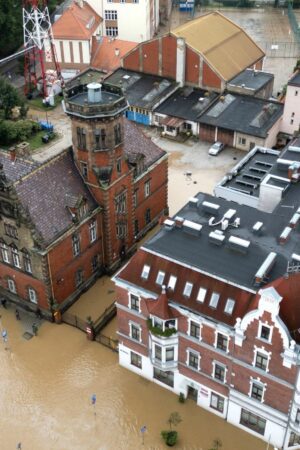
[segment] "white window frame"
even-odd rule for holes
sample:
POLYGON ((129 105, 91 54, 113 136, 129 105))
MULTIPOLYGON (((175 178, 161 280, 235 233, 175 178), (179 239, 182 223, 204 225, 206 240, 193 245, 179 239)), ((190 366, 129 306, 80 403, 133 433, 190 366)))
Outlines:
POLYGON ((148 198, 150 195, 150 180, 149 180, 145 182, 144 187, 144 194, 145 198, 148 198))
POLYGON ((17 292, 16 288, 16 284, 14 280, 10 278, 7 279, 8 286, 8 290, 12 293, 16 294, 17 292))
POLYGON ((198 340, 201 341, 202 339, 202 326, 203 326, 201 322, 197 322, 197 321, 191 318, 190 318, 188 322, 188 335, 192 338, 198 341, 198 340), (196 337, 191 335, 191 326, 192 322, 197 325, 199 326, 199 338, 196 337))
POLYGON ((18 249, 14 248, 11 249, 12 254, 12 258, 13 264, 15 267, 20 269, 21 267, 20 258, 18 249))
POLYGON ((186 282, 185 285, 183 292, 183 296, 188 297, 186 298, 190 298, 193 288, 193 283, 189 282, 186 282))
POLYGON ((235 305, 235 303, 236 303, 234 299, 229 297, 230 298, 227 298, 224 310, 225 313, 229 315, 232 315, 235 305), (228 306, 231 304, 231 307, 228 306))
POLYGON ((259 321, 258 332, 257 338, 264 342, 271 343, 272 343, 273 326, 271 326, 266 322, 259 321), (268 340, 261 337, 261 335, 262 327, 266 327, 270 329, 269 339, 268 340))
POLYGON ((150 272, 151 266, 150 266, 146 264, 144 264, 141 275, 141 278, 145 280, 148 280, 150 272))
POLYGON ((38 303, 37 294, 35 290, 36 289, 34 289, 30 287, 28 289, 29 300, 33 303, 37 304, 38 303))
POLYGON ((248 396, 252 399, 258 402, 263 403, 264 403, 264 398, 267 385, 267 384, 262 382, 260 379, 260 378, 255 379, 252 377, 250 377, 250 389, 248 393, 248 396), (262 396, 261 400, 259 400, 254 397, 252 397, 252 393, 253 387, 254 384, 259 385, 262 387, 262 396))
POLYGON ((117 10, 105 10, 104 12, 105 20, 118 20, 118 14, 117 10))
POLYGON ((31 258, 29 254, 29 253, 25 252, 23 254, 23 258, 24 270, 28 273, 32 273, 32 267, 31 258))
POLYGON ((165 277, 165 272, 160 270, 159 269, 156 279, 156 284, 160 285, 161 286, 163 285, 165 277), (161 283, 160 281, 161 279, 161 283))
POLYGON ((72 244, 73 256, 75 257, 79 255, 80 253, 80 237, 78 233, 74 233, 72 236, 72 244))
POLYGON ((229 347, 230 337, 227 333, 217 329, 215 331, 215 338, 214 347, 221 352, 223 352, 225 351, 217 347, 218 334, 220 334, 226 337, 227 337, 227 350, 226 348, 225 353, 229 353, 229 347))
POLYGON ((260 348, 259 348, 255 346, 254 354, 254 358, 252 364, 255 368, 264 372, 269 372, 269 364, 271 357, 272 352, 269 352, 264 349, 264 347, 260 348), (256 366, 257 353, 263 354, 267 359, 267 363, 266 370, 260 368, 256 366))
POLYGON ((201 363, 201 356, 199 352, 191 348, 187 348, 186 351, 186 366, 193 370, 197 370, 200 371, 201 366, 200 361, 201 363), (198 360, 198 366, 196 369, 195 367, 190 365, 189 363, 190 353, 192 353, 197 356, 198 360))
POLYGON ((209 302, 209 306, 213 309, 217 309, 220 297, 220 294, 217 292, 213 291, 211 295, 210 301, 209 302))
POLYGON ((141 312, 140 304, 140 300, 141 300, 140 296, 132 292, 128 292, 128 308, 133 311, 137 312, 141 312), (138 298, 138 306, 139 304, 138 310, 134 309, 131 308, 131 297, 132 295, 138 298))
POLYGON ((118 26, 106 26, 106 36, 113 37, 117 37, 118 35, 118 26))
POLYGON ((96 241, 97 237, 97 223, 95 219, 91 221, 89 225, 90 243, 92 243, 96 241))
POLYGON ((197 298, 196 300, 200 303, 204 303, 207 292, 207 289, 202 287, 200 287, 198 293, 197 298))
POLYGON ((226 398, 213 391, 211 391, 210 400, 209 404, 210 408, 216 411, 220 414, 224 414, 224 413, 226 398), (213 396, 218 397, 218 402, 221 397, 223 400, 223 410, 221 411, 216 407, 212 406, 212 398, 213 396))
POLYGON ((227 373, 228 369, 226 365, 217 361, 214 360, 213 362, 212 375, 211 373, 212 378, 221 383, 226 384, 227 380, 227 373), (224 370, 224 380, 220 380, 220 379, 215 377, 215 372, 216 366, 219 366, 223 368, 224 370))
POLYGON ((137 323, 130 321, 129 322, 129 335, 132 340, 136 342, 142 342, 142 332, 141 325, 137 323), (139 329, 139 340, 136 339, 132 337, 132 326, 133 326, 139 329))
POLYGON ((8 246, 6 244, 2 243, 1 244, 1 253, 3 261, 3 262, 8 263, 10 262, 9 257, 8 246))
POLYGON ((174 291, 175 289, 175 288, 177 281, 177 277, 174 275, 170 275, 168 283, 168 288, 174 291))

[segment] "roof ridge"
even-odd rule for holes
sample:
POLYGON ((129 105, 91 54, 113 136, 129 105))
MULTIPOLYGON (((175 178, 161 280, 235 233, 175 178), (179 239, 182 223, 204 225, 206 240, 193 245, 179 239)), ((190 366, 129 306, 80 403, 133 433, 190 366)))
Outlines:
POLYGON ((87 28, 83 26, 82 21, 84 20, 83 18, 81 22, 79 17, 78 19, 77 13, 76 15, 76 11, 72 11, 72 14, 74 18, 79 25, 82 31, 85 35, 86 37, 89 33, 87 28))

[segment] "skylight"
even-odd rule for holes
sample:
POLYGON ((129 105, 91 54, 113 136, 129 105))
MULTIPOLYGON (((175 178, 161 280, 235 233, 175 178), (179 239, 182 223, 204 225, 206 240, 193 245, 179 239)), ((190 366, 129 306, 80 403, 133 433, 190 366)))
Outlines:
POLYGON ((220 295, 219 293, 215 292, 213 292, 211 296, 209 306, 212 308, 217 308, 218 303, 220 295))
POLYGON ((157 275, 156 282, 158 285, 162 285, 164 281, 165 273, 166 272, 160 271, 159 271, 157 275))
POLYGON ((148 279, 150 270, 150 266, 148 265, 144 265, 142 272, 141 277, 146 280, 148 279))
POLYGON ((228 298, 225 306, 224 312, 227 314, 231 315, 233 311, 235 304, 235 300, 231 298, 228 298))
POLYGON ((204 302, 207 291, 207 289, 200 287, 199 291, 198 292, 197 301, 202 303, 204 302))
POLYGON ((193 287, 193 284, 189 282, 186 282, 183 293, 184 296, 189 297, 190 297, 193 287))
POLYGON ((177 277, 173 275, 170 275, 170 276, 168 284, 168 288, 172 289, 173 291, 175 288, 175 286, 177 281, 177 277))

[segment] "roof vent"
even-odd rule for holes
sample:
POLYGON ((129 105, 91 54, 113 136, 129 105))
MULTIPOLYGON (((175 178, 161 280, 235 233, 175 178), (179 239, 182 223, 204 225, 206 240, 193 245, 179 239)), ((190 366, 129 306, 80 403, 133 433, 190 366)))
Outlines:
POLYGON ((229 223, 229 221, 225 219, 225 221, 224 219, 221 224, 221 228, 224 232, 228 227, 229 223))
POLYGON ((261 284, 264 280, 264 279, 271 270, 274 264, 275 264, 275 260, 277 255, 278 254, 274 252, 270 252, 269 254, 262 264, 258 270, 255 275, 255 284, 261 284))
POLYGON ((261 233, 263 225, 263 222, 258 221, 253 225, 252 229, 254 234, 260 235, 259 234, 261 233))
POLYGON ((225 237, 222 231, 220 230, 216 230, 209 233, 209 241, 217 245, 222 245, 223 241, 224 241, 225 237))
POLYGON ((220 209, 220 205, 211 202, 205 201, 202 202, 202 207, 204 211, 212 214, 216 214, 219 210, 220 209))
POLYGON ((175 219, 175 226, 178 228, 182 228, 184 220, 185 219, 179 216, 176 216, 175 219))
POLYGON ((197 100, 202 103, 203 103, 205 99, 203 98, 205 97, 201 97, 197 100))
POLYGON ((234 236, 230 236, 228 240, 229 246, 232 250, 236 250, 241 252, 246 254, 250 245, 250 241, 234 236))
POLYGON ((202 225, 188 220, 184 220, 183 225, 183 229, 188 233, 197 236, 199 236, 202 228, 202 225))
POLYGON ((197 197, 192 197, 190 198, 189 199, 189 206, 192 207, 196 208, 198 205, 199 200, 198 199, 197 197))
POLYGON ((292 230, 293 229, 289 227, 285 227, 281 234, 279 238, 279 242, 280 244, 284 244, 287 241, 292 230))
POLYGON ((298 223, 300 219, 300 215, 298 212, 294 214, 290 220, 289 225, 291 228, 295 228, 298 223))
POLYGON ((223 217, 224 219, 228 219, 229 220, 233 218, 236 213, 236 210, 232 209, 230 209, 227 211, 226 212, 223 217))
POLYGON ((171 230, 175 227, 175 221, 170 219, 165 219, 163 223, 166 230, 170 231, 171 230))
POLYGON ((100 102, 102 97, 101 90, 102 86, 100 83, 92 82, 87 85, 88 93, 88 102, 91 103, 96 103, 100 102))

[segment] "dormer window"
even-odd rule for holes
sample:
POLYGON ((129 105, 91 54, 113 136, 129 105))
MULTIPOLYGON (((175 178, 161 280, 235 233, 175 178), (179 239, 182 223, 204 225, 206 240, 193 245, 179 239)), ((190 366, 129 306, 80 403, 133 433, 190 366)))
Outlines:
POLYGON ((149 276, 150 270, 150 266, 148 265, 144 265, 142 272, 141 277, 142 278, 145 280, 147 280, 149 276))
POLYGON ((224 312, 229 315, 231 315, 233 311, 235 304, 235 300, 231 298, 228 298, 226 302, 225 309, 224 307, 224 312))
POLYGON ((197 301, 201 303, 204 303, 205 297, 206 297, 207 289, 200 287, 198 293, 197 297, 197 301))
POLYGON ((193 287, 193 284, 189 282, 186 282, 184 289, 183 294, 185 297, 190 297, 193 287))
POLYGON ((168 284, 168 288, 174 291, 177 280, 177 277, 173 275, 170 275, 169 281, 168 284))
POLYGON ((218 308, 217 307, 220 295, 219 293, 215 292, 213 292, 210 299, 209 306, 214 309, 218 308))
POLYGON ((163 285, 164 280, 165 276, 165 272, 161 271, 159 271, 157 275, 156 281, 156 285, 157 284, 161 286, 163 285))

